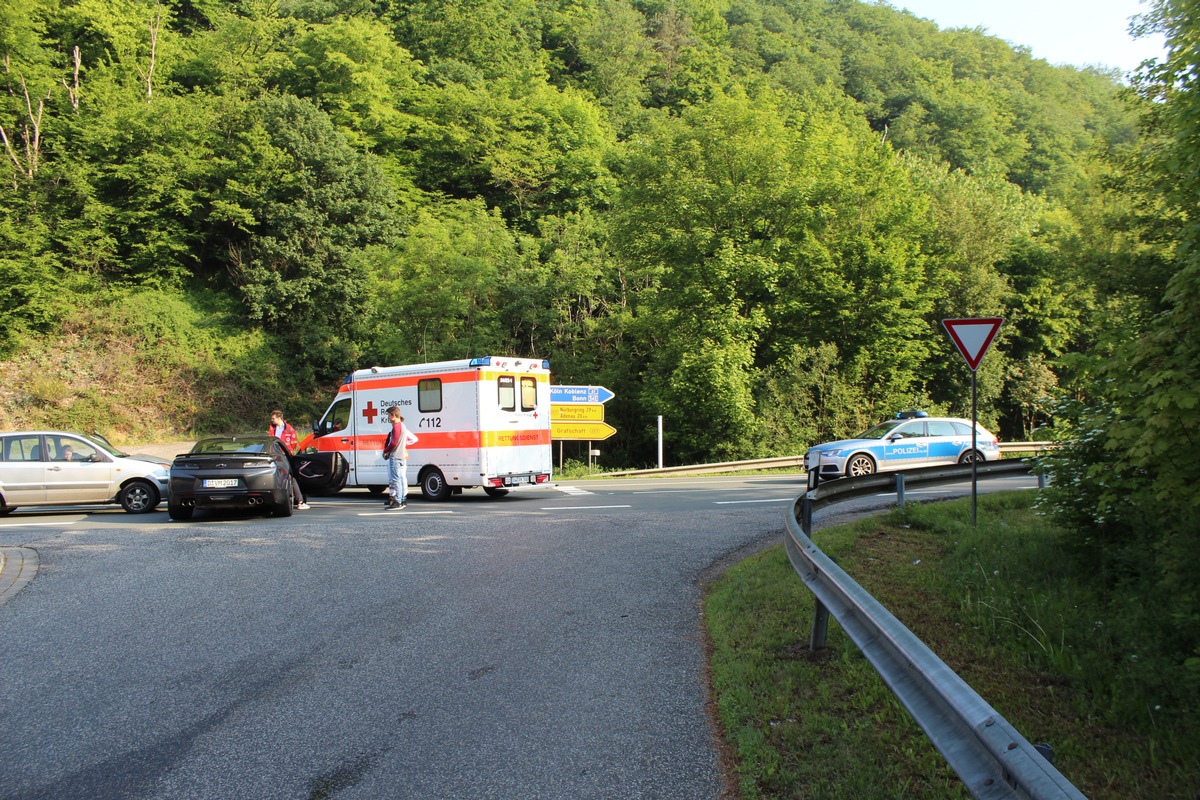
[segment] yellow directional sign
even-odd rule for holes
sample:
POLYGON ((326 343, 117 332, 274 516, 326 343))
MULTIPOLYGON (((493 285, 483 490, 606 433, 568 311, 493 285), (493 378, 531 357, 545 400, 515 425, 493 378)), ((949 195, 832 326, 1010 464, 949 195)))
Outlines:
POLYGON ((604 420, 604 406, 600 404, 551 404, 551 420, 572 421, 592 421, 599 422, 604 420))
POLYGON ((604 422, 589 421, 577 422, 551 421, 551 438, 558 440, 574 440, 597 441, 606 439, 617 433, 616 429, 604 422))

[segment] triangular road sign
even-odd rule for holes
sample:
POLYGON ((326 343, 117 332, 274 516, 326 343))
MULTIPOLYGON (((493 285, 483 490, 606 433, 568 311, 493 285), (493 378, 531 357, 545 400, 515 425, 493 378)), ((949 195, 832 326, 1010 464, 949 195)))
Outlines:
POLYGON ((965 319, 946 319, 942 322, 957 348, 973 372, 977 369, 984 355, 989 348, 1003 322, 1003 318, 967 318, 965 319))

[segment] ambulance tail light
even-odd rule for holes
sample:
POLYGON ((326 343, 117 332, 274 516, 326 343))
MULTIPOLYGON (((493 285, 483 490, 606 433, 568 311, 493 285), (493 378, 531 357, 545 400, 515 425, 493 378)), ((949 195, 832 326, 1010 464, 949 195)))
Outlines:
POLYGON ((538 474, 535 479, 536 483, 539 484, 548 483, 550 476, 549 474, 538 474))
POLYGON ((498 487, 503 486, 503 479, 499 478, 489 478, 487 481, 488 484, 493 487, 498 487))

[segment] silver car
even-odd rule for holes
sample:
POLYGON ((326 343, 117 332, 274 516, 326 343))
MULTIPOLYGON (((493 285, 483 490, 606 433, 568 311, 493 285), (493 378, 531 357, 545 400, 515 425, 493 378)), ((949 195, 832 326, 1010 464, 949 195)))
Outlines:
POLYGON ((128 513, 142 513, 154 510, 167 495, 169 461, 153 456, 127 454, 115 448, 102 437, 62 431, 20 431, 0 433, 0 515, 8 514, 20 506, 66 506, 88 504, 119 504, 128 513))
POLYGON ((923 412, 902 412, 897 418, 880 423, 854 438, 821 444, 809 449, 805 456, 806 472, 816 472, 823 478, 852 477, 872 474, 878 471, 891 471, 930 466, 997 460, 1001 457, 997 438, 981 426, 976 426, 975 449, 972 449, 971 421, 959 418, 929 417, 923 412))

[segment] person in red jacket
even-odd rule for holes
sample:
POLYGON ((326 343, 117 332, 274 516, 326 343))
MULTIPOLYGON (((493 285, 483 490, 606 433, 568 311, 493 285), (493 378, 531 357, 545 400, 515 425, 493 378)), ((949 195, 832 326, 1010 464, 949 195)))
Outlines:
POLYGON ((294 454, 296 450, 298 442, 298 438, 295 429, 290 424, 285 421, 282 410, 273 410, 270 415, 270 424, 268 430, 268 434, 279 438, 284 444, 287 449, 289 454, 294 454))
MULTIPOLYGON (((273 410, 270 415, 270 424, 268 430, 269 435, 275 436, 281 440, 290 456, 296 452, 298 444, 298 439, 295 429, 284 419, 282 410, 273 410)), ((298 509, 308 509, 309 507, 296 478, 292 475, 291 486, 293 497, 293 501, 298 509)))

